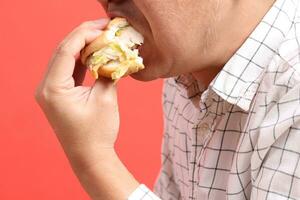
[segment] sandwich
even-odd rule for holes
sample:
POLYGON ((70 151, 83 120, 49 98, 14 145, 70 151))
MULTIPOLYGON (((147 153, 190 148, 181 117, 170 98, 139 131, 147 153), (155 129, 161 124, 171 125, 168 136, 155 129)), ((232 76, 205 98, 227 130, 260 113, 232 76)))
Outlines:
POLYGON ((144 39, 142 35, 129 25, 128 21, 124 18, 117 17, 110 21, 106 28, 101 35, 88 45, 81 51, 81 62, 88 67, 91 72, 92 76, 97 80, 100 76, 109 78, 117 82, 120 78, 139 71, 145 68, 142 57, 139 56, 139 52, 138 47, 143 44, 144 39))

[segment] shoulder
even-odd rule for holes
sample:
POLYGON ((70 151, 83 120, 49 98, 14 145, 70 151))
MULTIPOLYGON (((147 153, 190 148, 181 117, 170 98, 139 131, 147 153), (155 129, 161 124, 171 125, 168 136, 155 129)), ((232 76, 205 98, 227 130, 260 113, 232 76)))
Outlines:
POLYGON ((278 49, 278 56, 279 56, 281 60, 281 64, 289 68, 291 68, 296 71, 295 72, 295 73, 300 74, 300 12, 299 14, 295 16, 294 22, 291 27, 290 30, 281 44, 278 49))
POLYGON ((292 25, 277 49, 261 77, 259 92, 265 94, 267 102, 279 103, 286 100, 288 98, 300 98, 299 92, 300 80, 300 17, 297 17, 292 25))

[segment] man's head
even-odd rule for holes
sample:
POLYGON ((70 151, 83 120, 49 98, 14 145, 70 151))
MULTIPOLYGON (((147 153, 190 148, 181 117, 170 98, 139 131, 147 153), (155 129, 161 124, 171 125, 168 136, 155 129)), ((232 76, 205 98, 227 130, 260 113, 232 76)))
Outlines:
MULTIPOLYGON (((131 76, 140 80, 150 80, 162 77, 168 77, 177 75, 201 70, 209 66, 217 67, 223 64, 237 47, 246 37, 236 37, 231 33, 236 32, 236 28, 230 26, 238 20, 243 23, 243 19, 234 19, 234 11, 244 8, 236 1, 204 0, 107 0, 98 0, 112 17, 119 16, 125 17, 145 38, 144 44, 141 50, 141 55, 144 59, 145 69, 131 76), (233 47, 229 46, 225 49, 220 47, 225 45, 224 41, 224 36, 228 37, 225 43, 238 43, 233 47), (232 28, 233 31, 227 31, 232 28)), ((249 28, 244 31, 240 30, 241 34, 249 34, 249 28)))

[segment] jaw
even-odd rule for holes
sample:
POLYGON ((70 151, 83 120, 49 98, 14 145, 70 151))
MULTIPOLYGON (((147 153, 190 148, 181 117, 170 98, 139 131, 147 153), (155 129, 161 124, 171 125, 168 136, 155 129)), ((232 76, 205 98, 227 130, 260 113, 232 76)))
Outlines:
POLYGON ((172 65, 171 65, 164 63, 163 64, 158 62, 149 64, 146 61, 145 66, 146 67, 142 70, 130 75, 130 76, 136 80, 143 81, 145 82, 155 80, 161 78, 167 78, 172 77, 171 73, 170 73, 172 70, 172 65))

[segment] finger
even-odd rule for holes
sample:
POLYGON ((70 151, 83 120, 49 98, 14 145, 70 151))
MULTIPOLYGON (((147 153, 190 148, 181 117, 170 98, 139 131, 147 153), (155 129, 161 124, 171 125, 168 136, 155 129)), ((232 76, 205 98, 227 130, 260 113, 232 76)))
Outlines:
POLYGON ((73 73, 73 77, 75 84, 75 86, 81 86, 84 80, 86 74, 87 68, 88 67, 84 66, 80 60, 77 60, 75 66, 75 68, 73 73))
POLYGON ((55 54, 49 66, 49 70, 47 76, 48 82, 51 83, 55 84, 60 83, 65 83, 72 79, 73 80, 72 76, 74 71, 76 58, 76 54, 80 52, 80 51, 84 46, 84 45, 90 41, 91 41, 101 34, 102 33, 98 30, 92 30, 82 29, 82 30, 75 33, 73 35, 71 38, 60 45, 55 54))
MULTIPOLYGON (((72 78, 75 66, 76 57, 80 52, 83 48, 83 47, 98 37, 102 32, 101 30, 97 29, 77 28, 70 34, 66 38, 59 46, 56 51, 51 62, 50 62, 48 71, 47 78, 52 80, 48 82, 63 82, 72 78)), ((103 28, 107 24, 108 20, 104 18, 100 23, 103 28)))
MULTIPOLYGON (((100 30, 104 29, 107 24, 109 21, 109 19, 105 18, 102 19, 93 21, 90 21, 84 22, 76 28, 63 40, 61 44, 60 44, 58 49, 59 49, 68 44, 68 43, 73 41, 75 37, 83 31, 86 30, 93 30, 96 32, 100 31, 101 34, 101 32, 100 30)), ((88 42, 87 40, 85 45, 95 39, 96 38, 94 38, 89 41, 88 42)), ((74 54, 75 57, 80 51, 79 52, 75 52, 75 56, 74 54)), ((87 38, 85 39, 89 40, 89 38, 87 38)))
POLYGON ((95 80, 93 87, 93 89, 97 91, 98 92, 100 92, 106 90, 112 90, 116 87, 113 81, 109 78, 104 77, 100 76, 99 78, 95 80))

